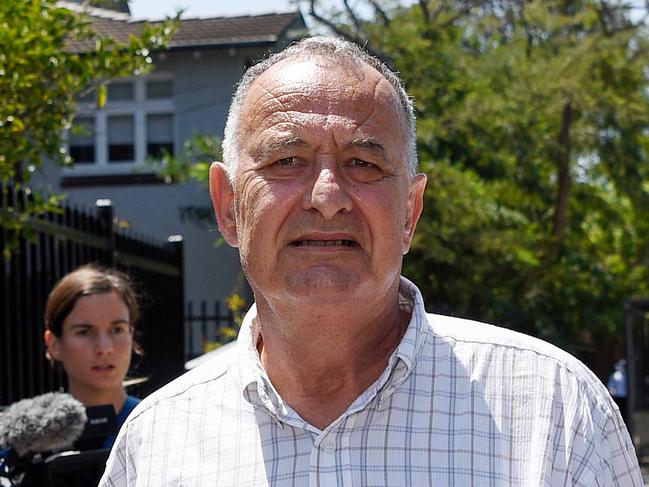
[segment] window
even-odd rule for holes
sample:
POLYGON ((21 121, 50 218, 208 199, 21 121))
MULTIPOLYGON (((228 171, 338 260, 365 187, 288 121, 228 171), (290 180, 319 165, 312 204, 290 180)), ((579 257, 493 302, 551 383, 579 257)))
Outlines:
POLYGON ((108 85, 108 101, 116 102, 119 101, 132 101, 134 98, 134 82, 114 82, 108 85))
POLYGON ((112 163, 115 162, 132 162, 134 159, 134 123, 133 116, 128 115, 124 116, 112 116, 108 117, 108 161, 112 163))
POLYGON ((173 84, 171 80, 152 80, 147 82, 146 87, 146 98, 151 100, 158 99, 170 98, 173 93, 173 84))
POLYGON ((162 157, 164 152, 173 153, 173 118, 171 114, 152 114, 147 116, 146 126, 147 128, 147 157, 156 158, 162 157))
POLYGON ((165 73, 154 73, 146 77, 140 77, 111 81, 107 88, 107 100, 103 108, 98 108, 96 102, 96 94, 92 92, 78 99, 79 109, 74 128, 68 134, 68 150, 75 163, 74 167, 63 170, 70 176, 117 174, 131 173, 138 166, 146 171, 146 158, 160 158, 165 150, 173 154, 175 146, 173 85, 173 79, 165 73))
POLYGON ((80 117, 75 120, 75 126, 70 132, 68 141, 69 145, 69 153, 75 163, 80 164, 85 164, 94 163, 96 159, 95 150, 95 122, 93 118, 85 117, 80 117))

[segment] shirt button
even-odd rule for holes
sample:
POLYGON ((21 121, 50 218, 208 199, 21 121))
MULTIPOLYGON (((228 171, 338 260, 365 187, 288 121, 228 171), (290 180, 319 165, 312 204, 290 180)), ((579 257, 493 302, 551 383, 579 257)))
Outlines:
POLYGON ((321 450, 325 452, 326 453, 333 453, 335 450, 335 445, 333 442, 327 441, 329 442, 324 442, 321 446, 321 450))

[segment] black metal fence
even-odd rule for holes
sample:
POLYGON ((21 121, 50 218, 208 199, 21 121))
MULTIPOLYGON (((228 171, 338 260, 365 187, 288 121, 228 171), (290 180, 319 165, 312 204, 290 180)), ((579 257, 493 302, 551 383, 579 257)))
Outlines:
POLYGON ((624 310, 625 318, 625 351, 627 366, 627 410, 629 421, 628 427, 631 432, 637 447, 645 450, 649 448, 649 300, 626 301, 624 310))
MULTIPOLYGON (((184 371, 184 347, 182 238, 171 238, 169 243, 154 243, 130 236, 116 227, 110 202, 99 200, 95 214, 64 206, 62 213, 48 213, 38 218, 32 218, 26 223, 33 235, 21 238, 10 259, 0 259, 0 406, 65 386, 65 379, 61 371, 54 370, 44 356, 43 330, 43 316, 46 299, 54 284, 65 274, 84 264, 91 263, 119 268, 131 277, 142 300, 142 319, 138 326, 143 333, 139 339, 146 353, 141 360, 135 357, 130 375, 144 379, 129 389, 129 393, 142 397, 163 385, 184 371)), ((9 189, 8 205, 24 209, 28 198, 21 192, 9 189)), ((0 229, 0 249, 4 248, 8 236, 0 229)))
POLYGON ((231 331, 235 326, 235 320, 232 311, 224 304, 219 301, 215 301, 208 307, 207 301, 201 301, 197 306, 191 302, 187 302, 185 317, 185 355, 187 360, 194 358, 208 351, 210 343, 225 343, 235 337, 229 337, 222 332, 228 327, 231 331))

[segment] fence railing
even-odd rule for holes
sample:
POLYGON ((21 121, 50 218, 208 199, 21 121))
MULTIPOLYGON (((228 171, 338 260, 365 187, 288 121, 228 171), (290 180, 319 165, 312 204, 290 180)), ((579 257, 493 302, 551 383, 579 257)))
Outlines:
POLYGON ((627 376, 627 414, 629 422, 628 426, 637 447, 649 451, 649 300, 634 300, 625 302, 624 312, 625 320, 625 349, 627 376))
MULTIPOLYGON (((53 369, 45 358, 43 314, 47 297, 54 284, 67 273, 84 264, 91 263, 119 268, 131 277, 142 300, 142 318, 139 325, 142 335, 139 340, 145 351, 138 366, 130 371, 131 375, 144 378, 128 392, 143 397, 183 372, 184 368, 184 347, 182 238, 171 238, 169 243, 156 243, 128 235, 116 227, 112 208, 109 202, 99 200, 95 214, 67 206, 60 212, 47 213, 26 223, 31 235, 23 236, 9 259, 0 259, 0 404, 7 404, 65 386, 65 379, 61 371, 53 369)), ((8 188, 8 204, 20 210, 26 206, 29 198, 21 192, 8 188)), ((7 240, 6 232, 0 230, 0 249, 4 248, 7 240)))
POLYGON ((185 356, 187 361, 208 351, 216 343, 222 344, 232 339, 234 337, 229 337, 222 331, 228 329, 233 330, 235 326, 235 320, 232 311, 228 309, 227 305, 218 301, 214 301, 209 307, 207 301, 202 301, 197 304, 191 302, 187 302, 185 316, 185 356))

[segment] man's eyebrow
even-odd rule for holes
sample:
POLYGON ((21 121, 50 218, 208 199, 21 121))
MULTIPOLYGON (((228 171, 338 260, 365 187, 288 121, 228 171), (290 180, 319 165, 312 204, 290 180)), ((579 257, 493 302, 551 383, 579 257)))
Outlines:
POLYGON ((306 141, 298 137, 292 136, 284 138, 274 138, 267 142, 261 144, 253 149, 250 154, 254 160, 266 160, 273 154, 295 148, 302 148, 307 145, 306 141))
POLYGON ((383 145, 376 139, 372 137, 365 137, 363 138, 355 139, 350 142, 347 146, 348 149, 360 149, 372 152, 385 160, 387 156, 386 151, 383 145))

